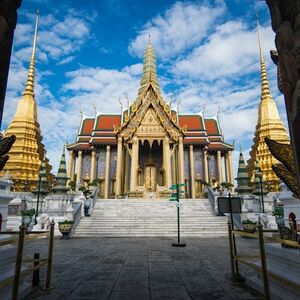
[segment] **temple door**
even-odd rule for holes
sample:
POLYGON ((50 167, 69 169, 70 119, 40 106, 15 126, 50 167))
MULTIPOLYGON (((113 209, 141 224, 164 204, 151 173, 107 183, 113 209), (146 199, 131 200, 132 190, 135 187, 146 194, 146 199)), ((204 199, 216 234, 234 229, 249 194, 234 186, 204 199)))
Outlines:
POLYGON ((146 191, 153 192, 156 190, 156 167, 152 165, 150 166, 146 166, 145 169, 145 185, 146 191))

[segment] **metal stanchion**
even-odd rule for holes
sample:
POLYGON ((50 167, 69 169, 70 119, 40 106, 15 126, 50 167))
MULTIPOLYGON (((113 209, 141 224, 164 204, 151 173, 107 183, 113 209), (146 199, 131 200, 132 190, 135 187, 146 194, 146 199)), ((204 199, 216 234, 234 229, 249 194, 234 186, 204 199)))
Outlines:
POLYGON ((50 230, 49 248, 48 249, 48 261, 47 270, 46 285, 46 289, 50 289, 51 285, 51 278, 52 266, 53 248, 54 230, 54 228, 55 224, 53 218, 52 220, 50 230))
MULTIPOLYGON (((32 287, 34 288, 39 286, 40 282, 39 273, 40 275, 39 268, 37 268, 37 269, 33 271, 32 283, 32 287)), ((38 253, 34 253, 34 262, 33 266, 36 267, 39 265, 40 254, 38 253)))
POLYGON ((20 276, 22 261, 23 251, 24 243, 24 239, 26 228, 23 223, 20 227, 18 244, 16 260, 15 269, 14 279, 13 283, 12 292, 12 300, 17 300, 18 298, 19 288, 20 276))
POLYGON ((264 245, 263 228, 262 224, 259 222, 257 226, 258 227, 259 243, 260 252, 261 262, 262 273, 264 286, 264 295, 266 300, 270 300, 271 299, 270 297, 269 282, 267 268, 265 250, 264 245))
POLYGON ((232 236, 232 232, 231 223, 229 219, 228 221, 228 226, 229 242, 230 253, 231 269, 231 281, 234 277, 235 272, 234 261, 233 247, 232 236))

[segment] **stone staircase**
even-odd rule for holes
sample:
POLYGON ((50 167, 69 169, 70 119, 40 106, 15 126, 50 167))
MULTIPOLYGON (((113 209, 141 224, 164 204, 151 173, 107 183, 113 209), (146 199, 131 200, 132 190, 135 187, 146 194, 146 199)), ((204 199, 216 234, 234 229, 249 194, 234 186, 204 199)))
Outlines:
MULTIPOLYGON (((176 202, 165 199, 153 199, 149 200, 139 199, 112 199, 106 200, 102 199, 98 199, 96 203, 91 217, 84 217, 75 230, 74 237, 171 237, 177 237, 177 213, 176 202)), ((195 200, 189 199, 180 200, 180 214, 181 236, 186 237, 206 237, 227 236, 227 217, 216 217, 207 199, 199 199, 195 200)))

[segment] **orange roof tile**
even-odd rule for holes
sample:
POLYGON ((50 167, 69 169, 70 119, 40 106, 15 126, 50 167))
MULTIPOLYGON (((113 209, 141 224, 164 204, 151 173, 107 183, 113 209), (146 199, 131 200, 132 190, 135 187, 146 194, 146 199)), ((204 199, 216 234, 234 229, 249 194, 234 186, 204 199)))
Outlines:
POLYGON ((92 132, 94 124, 94 119, 90 118, 86 119, 84 119, 82 123, 81 132, 78 134, 83 135, 90 135, 92 132))
POLYGON ((97 119, 96 126, 95 130, 113 130, 114 126, 115 125, 120 126, 121 124, 121 115, 99 115, 97 119))
POLYGON ((217 121, 214 119, 205 119, 205 124, 208 136, 209 135, 220 135, 219 129, 218 128, 217 121))
POLYGON ((187 126, 187 130, 204 130, 202 118, 198 115, 179 115, 179 125, 183 127, 183 126, 187 126))

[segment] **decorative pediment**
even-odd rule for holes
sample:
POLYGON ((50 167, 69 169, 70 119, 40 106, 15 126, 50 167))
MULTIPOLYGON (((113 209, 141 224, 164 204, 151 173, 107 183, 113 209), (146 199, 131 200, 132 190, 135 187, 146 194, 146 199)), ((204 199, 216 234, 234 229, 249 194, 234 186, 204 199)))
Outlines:
POLYGON ((172 118, 170 109, 168 104, 166 104, 150 83, 148 89, 142 94, 143 98, 138 98, 131 108, 132 113, 130 115, 129 120, 120 127, 115 127, 115 134, 123 136, 126 141, 130 140, 134 134, 142 138, 156 138, 159 140, 167 134, 172 140, 177 141, 179 136, 185 134, 184 129, 179 126, 172 118))

